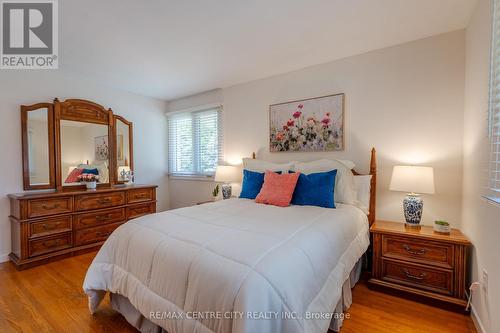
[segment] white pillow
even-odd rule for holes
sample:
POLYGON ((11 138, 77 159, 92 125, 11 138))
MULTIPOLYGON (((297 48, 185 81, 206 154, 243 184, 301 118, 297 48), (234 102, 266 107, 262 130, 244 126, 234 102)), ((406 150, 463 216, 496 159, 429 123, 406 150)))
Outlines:
POLYGON ((251 171, 258 172, 265 172, 266 170, 275 171, 280 171, 283 173, 288 173, 289 170, 294 170, 294 162, 283 163, 279 164, 261 160, 249 158, 243 158, 243 163, 244 169, 251 171))
POLYGON ((369 212, 370 197, 371 181, 372 175, 359 175, 354 177, 354 182, 356 190, 357 196, 356 205, 366 213, 367 215, 369 212))
POLYGON ((307 174, 330 171, 335 169, 337 170, 337 174, 335 182, 334 199, 335 202, 354 205, 356 204, 356 194, 354 182, 354 176, 350 168, 342 162, 335 160, 322 159, 310 162, 295 162, 295 171, 307 174))

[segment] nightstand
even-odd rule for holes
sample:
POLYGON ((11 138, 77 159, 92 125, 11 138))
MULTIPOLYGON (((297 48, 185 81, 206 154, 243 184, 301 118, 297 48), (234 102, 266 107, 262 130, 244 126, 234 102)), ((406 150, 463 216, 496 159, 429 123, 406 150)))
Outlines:
POLYGON ((449 235, 436 233, 431 226, 407 227, 403 223, 384 221, 375 221, 370 230, 373 237, 373 258, 372 277, 369 282, 371 286, 382 286, 398 292, 405 292, 433 300, 437 300, 456 306, 465 307, 467 303, 465 293, 466 287, 467 253, 471 243, 459 230, 453 228, 449 235))

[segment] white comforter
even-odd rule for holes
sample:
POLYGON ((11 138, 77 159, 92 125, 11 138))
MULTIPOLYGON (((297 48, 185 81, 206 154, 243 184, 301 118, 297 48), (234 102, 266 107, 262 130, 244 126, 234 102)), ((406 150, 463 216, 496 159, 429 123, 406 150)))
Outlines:
POLYGON ((159 213, 130 221, 117 229, 105 243, 89 268, 83 286, 88 295, 91 312, 95 311, 106 290, 123 295, 147 318, 171 333, 213 332, 232 333, 326 332, 330 322, 329 314, 340 299, 342 286, 357 261, 369 245, 367 216, 358 208, 348 205, 339 205, 336 210, 305 206, 292 206, 284 208, 259 204, 247 199, 232 199, 213 203, 159 213))

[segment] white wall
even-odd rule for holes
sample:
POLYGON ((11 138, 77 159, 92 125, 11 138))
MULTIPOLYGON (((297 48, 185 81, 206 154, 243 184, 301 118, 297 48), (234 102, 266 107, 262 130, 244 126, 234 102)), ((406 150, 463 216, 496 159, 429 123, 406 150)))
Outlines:
MULTIPOLYGON (((424 195, 425 204, 423 221, 427 223, 437 218, 447 219, 455 226, 460 226, 461 208, 463 105, 464 67, 464 31, 457 31, 332 62, 273 77, 223 89, 221 96, 190 98, 174 101, 169 104, 170 111, 211 101, 224 101, 224 134, 225 156, 228 162, 236 162, 243 156, 250 156, 254 150, 259 158, 271 160, 310 160, 324 157, 337 158, 350 158, 356 162, 360 171, 367 173, 371 146, 377 147, 379 168, 377 218, 403 220, 402 207, 404 193, 390 192, 388 186, 393 165, 410 163, 427 165, 435 167, 436 195, 424 195), (342 92, 346 94, 346 151, 337 153, 270 153, 268 147, 269 132, 268 111, 269 104, 342 92)), ((210 190, 213 184, 197 182, 176 180, 171 182, 171 208, 189 205, 210 197, 210 190)))
POLYGON ((167 171, 166 121, 164 115, 166 107, 165 102, 110 88, 91 82, 79 77, 63 77, 62 70, 52 71, 13 71, 1 70, 0 75, 0 140, 3 144, 0 162, 1 171, 0 178, 0 259, 5 259, 10 250, 10 239, 9 204, 6 194, 22 192, 22 167, 20 105, 41 102, 51 102, 56 96, 62 100, 69 98, 77 98, 88 99, 107 107, 112 108, 115 113, 123 116, 134 123, 134 158, 137 183, 159 184, 158 195, 158 210, 168 209, 167 171))
POLYGON ((466 32, 466 71, 465 94, 464 135, 464 153, 463 202, 463 230, 470 239, 474 245, 472 256, 472 281, 482 281, 482 270, 486 269, 489 276, 489 286, 487 294, 482 288, 473 296, 473 315, 478 317, 487 333, 500 332, 500 273, 500 243, 498 239, 500 232, 500 207, 486 202, 481 196, 486 194, 489 147, 487 132, 487 120, 488 98, 491 22, 490 0, 480 0, 466 32))

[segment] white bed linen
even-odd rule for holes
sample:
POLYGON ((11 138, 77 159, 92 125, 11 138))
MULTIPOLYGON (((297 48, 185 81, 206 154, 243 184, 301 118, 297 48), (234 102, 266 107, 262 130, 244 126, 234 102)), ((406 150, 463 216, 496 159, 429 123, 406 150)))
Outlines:
POLYGON ((331 319, 305 319, 308 314, 331 313, 340 298, 343 284, 357 261, 369 246, 368 220, 366 216, 358 207, 339 204, 336 210, 309 206, 292 206, 284 208, 259 204, 247 199, 231 199, 213 203, 163 212, 130 221, 118 228, 107 240, 89 268, 83 286, 89 297, 90 310, 94 313, 106 290, 123 295, 147 318, 171 333, 211 332, 262 333, 326 332, 331 319), (207 311, 217 311, 217 316, 232 313, 238 319, 212 318, 186 318, 207 311), (164 314, 180 316, 184 319, 166 319, 164 314), (160 318, 151 317, 150 312, 161 312, 160 318), (284 313, 292 314, 292 319, 282 317, 284 313), (251 319, 266 315, 269 319, 251 319))

